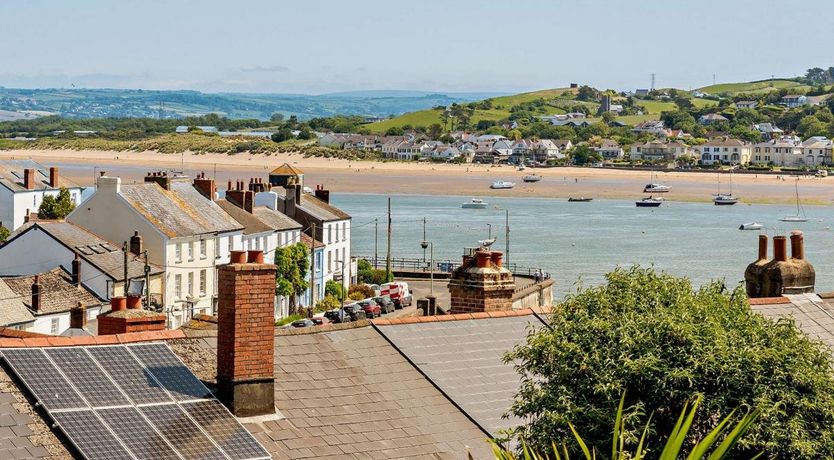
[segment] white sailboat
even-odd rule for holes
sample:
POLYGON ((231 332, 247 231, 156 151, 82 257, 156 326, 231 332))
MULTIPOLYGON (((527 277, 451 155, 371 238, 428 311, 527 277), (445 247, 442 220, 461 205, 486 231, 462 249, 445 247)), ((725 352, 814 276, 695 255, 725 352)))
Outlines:
POLYGON ((715 205, 733 205, 738 202, 738 198, 733 195, 732 190, 732 170, 730 176, 730 193, 721 193, 721 187, 720 178, 721 174, 719 172, 718 179, 718 193, 714 196, 713 201, 715 205))
POLYGON ((801 205, 801 204, 798 192, 798 177, 795 182, 796 198, 796 214, 783 217, 780 221, 787 222, 807 222, 807 218, 801 205))
POLYGON ((656 172, 652 171, 651 178, 652 182, 648 184, 644 187, 644 193, 667 193, 671 190, 671 186, 666 185, 655 182, 656 178, 655 177, 655 173, 656 172))

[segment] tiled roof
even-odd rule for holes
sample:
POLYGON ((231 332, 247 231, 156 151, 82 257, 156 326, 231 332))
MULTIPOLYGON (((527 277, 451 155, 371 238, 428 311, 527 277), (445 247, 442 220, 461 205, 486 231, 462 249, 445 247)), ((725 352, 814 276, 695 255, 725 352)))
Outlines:
POLYGON ((14 277, 5 277, 1 280, 18 296, 22 299, 26 307, 35 315, 39 315, 66 312, 80 302, 87 307, 100 305, 104 302, 82 286, 79 288, 72 284, 70 277, 62 268, 56 268, 50 271, 36 275, 14 277), (37 275, 41 289, 41 308, 37 311, 32 310, 32 285, 37 275))
POLYGON ((216 201, 217 205, 227 213, 236 221, 242 225, 244 234, 253 234, 267 232, 272 232, 272 228, 264 223, 259 218, 225 199, 216 201))
POLYGON ((286 163, 271 171, 270 174, 279 175, 303 175, 303 171, 287 163, 286 163))
POLYGON ((34 320, 34 316, 25 303, 25 296, 21 296, 14 290, 12 290, 0 277, 0 325, 16 325, 30 322, 34 320))
POLYGON ((823 298, 816 294, 806 294, 786 295, 781 298, 772 298, 770 302, 752 302, 759 299, 751 299, 750 304, 751 308, 769 318, 776 319, 791 317, 796 321, 796 325, 809 336, 820 340, 834 351, 834 299, 823 298))
MULTIPOLYGON (((124 257, 120 245, 103 239, 81 227, 68 222, 37 222, 16 233, 15 238, 30 231, 43 231, 64 245, 70 250, 78 253, 79 257, 117 281, 121 281, 124 276, 124 257)), ((128 278, 144 277, 144 263, 133 257, 128 257, 128 278)), ((162 268, 153 264, 149 264, 151 268, 151 276, 165 272, 162 268)))
POLYGON ((121 194, 131 205, 135 209, 166 235, 172 238, 190 236, 210 233, 235 231, 243 227, 224 211, 214 202, 204 197, 188 182, 173 181, 169 191, 154 183, 147 183, 121 186, 121 194))
POLYGON ((525 341, 528 329, 544 327, 544 323, 528 311, 524 314, 511 312, 500 312, 514 315, 505 317, 485 315, 490 319, 473 319, 455 318, 451 321, 439 316, 437 321, 408 321, 374 322, 379 331, 419 368, 433 382, 483 428, 494 435, 498 435, 500 430, 518 425, 520 421, 514 418, 504 418, 520 386, 520 377, 512 366, 503 363, 503 355, 525 341))
POLYGON ((313 244, 315 244, 315 248, 321 248, 325 247, 325 244, 317 240, 314 240, 313 238, 302 232, 301 235, 301 240, 309 249, 313 249, 313 244))
POLYGON ((284 214, 265 206, 256 206, 253 210, 254 215, 265 224, 274 230, 286 230, 301 229, 302 225, 284 214))
MULTIPOLYGON (((35 169, 35 179, 34 190, 56 190, 49 185, 49 168, 31 160, 0 160, 0 185, 3 185, 13 192, 19 192, 26 191, 23 185, 23 173, 24 169, 35 169)), ((69 188, 79 187, 79 185, 59 175, 59 186, 63 186, 69 188)))

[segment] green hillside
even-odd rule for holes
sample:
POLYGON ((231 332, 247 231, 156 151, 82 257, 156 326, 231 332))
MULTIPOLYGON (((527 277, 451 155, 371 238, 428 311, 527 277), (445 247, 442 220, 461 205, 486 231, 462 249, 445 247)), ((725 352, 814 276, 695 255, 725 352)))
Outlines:
POLYGON ((790 89, 800 91, 806 91, 812 87, 794 80, 784 79, 776 79, 742 83, 723 83, 700 88, 700 90, 709 94, 725 94, 729 95, 747 93, 765 93, 776 90, 783 89, 790 89))

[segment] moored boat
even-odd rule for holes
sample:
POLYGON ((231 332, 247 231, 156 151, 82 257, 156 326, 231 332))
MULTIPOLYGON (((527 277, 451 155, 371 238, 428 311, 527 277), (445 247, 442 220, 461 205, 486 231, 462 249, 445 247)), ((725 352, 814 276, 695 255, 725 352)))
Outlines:
POLYGON ((738 202, 738 198, 731 194, 719 194, 714 196, 713 201, 714 205, 734 205, 738 202))
POLYGON ((636 207, 658 207, 662 204, 663 200, 659 198, 655 198, 650 196, 635 202, 636 207))
POLYGON ((467 202, 463 203, 460 207, 467 209, 485 209, 488 207, 488 203, 487 203, 481 199, 474 198, 467 202))
POLYGON ((541 180, 542 176, 537 175, 533 174, 529 174, 524 176, 523 177, 523 181, 529 183, 537 182, 541 180))
POLYGON ((671 187, 666 185, 654 183, 650 183, 645 186, 643 191, 646 193, 666 193, 671 191, 671 187))
POLYGON ((742 224, 739 226, 739 230, 760 230, 764 227, 763 224, 756 222, 749 222, 751 223, 746 223, 742 224))
POLYGON ((568 200, 570 202, 589 202, 593 200, 593 198, 579 197, 569 197, 568 200))
POLYGON ((494 182, 493 182, 490 187, 490 188, 495 189, 511 189, 515 186, 514 182, 499 180, 494 182))

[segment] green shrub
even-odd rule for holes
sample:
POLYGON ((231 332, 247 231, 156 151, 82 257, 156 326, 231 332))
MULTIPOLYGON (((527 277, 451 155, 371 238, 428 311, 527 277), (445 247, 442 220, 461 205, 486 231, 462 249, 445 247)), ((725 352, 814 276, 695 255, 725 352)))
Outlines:
POLYGON ((76 208, 72 200, 69 191, 65 188, 61 187, 57 196, 45 195, 38 211, 38 217, 41 219, 48 219, 52 220, 59 219, 63 219, 76 208))
POLYGON ((375 293, 374 289, 370 286, 366 284, 354 284, 349 287, 348 292, 349 297, 353 298, 354 293, 360 296, 358 300, 373 297, 375 293))
POLYGON ((341 307, 341 303, 339 299, 331 295, 326 295, 325 298, 316 303, 315 310, 317 312, 321 312, 339 308, 341 307))
POLYGON ((303 319, 307 316, 304 316, 300 314, 292 314, 294 315, 289 315, 275 322, 276 327, 277 326, 281 326, 289 324, 297 320, 303 319))
MULTIPOLYGON (((729 294, 723 282, 712 282, 695 291, 689 280, 637 267, 609 272, 606 284, 568 296, 552 313, 550 326, 529 335, 527 342, 507 355, 522 375, 522 385, 510 412, 530 422, 515 432, 538 448, 549 446, 550 440, 570 437, 569 422, 574 424, 592 445, 600 445, 609 438, 614 419, 611 409, 623 391, 627 394, 627 420, 643 419, 652 412, 658 432, 669 432, 675 423, 675 414, 693 394, 703 395, 704 404, 694 420, 690 442, 713 429, 729 407, 762 407, 759 421, 738 444, 742 456, 764 452, 767 458, 788 459, 834 458, 834 380, 830 351, 821 343, 810 339, 789 319, 773 321, 751 310, 742 287, 729 294)), ((640 438, 639 432, 627 428, 624 433, 630 439, 640 438)))
POLYGON ((332 296, 339 300, 345 299, 345 289, 341 282, 331 280, 326 282, 325 287, 325 296, 332 296))

